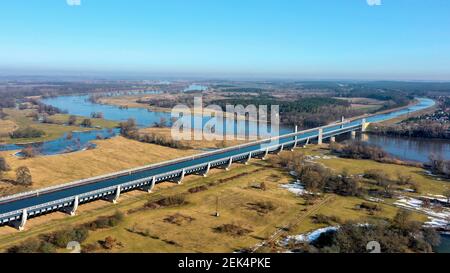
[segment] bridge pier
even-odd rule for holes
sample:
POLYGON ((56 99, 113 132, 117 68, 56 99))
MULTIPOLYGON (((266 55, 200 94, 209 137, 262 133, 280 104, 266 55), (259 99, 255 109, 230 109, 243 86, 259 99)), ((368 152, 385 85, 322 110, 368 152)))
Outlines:
POLYGON ((232 164, 232 157, 230 157, 230 158, 227 165, 225 169, 226 171, 230 171, 229 170, 232 164))
POLYGON ((303 148, 306 148, 310 141, 310 137, 309 139, 308 137, 304 145, 303 144, 303 148))
POLYGON ((362 119, 362 127, 361 131, 364 132, 366 131, 369 124, 370 123, 366 122, 366 119, 362 119))
POLYGON ((111 202, 114 204, 116 204, 117 203, 121 193, 120 185, 116 187, 116 190, 114 194, 109 196, 104 197, 103 199, 111 202))
POLYGON ((333 136, 334 137, 330 137, 330 143, 332 143, 336 142, 336 138, 333 136))
POLYGON ((233 159, 231 156, 230 159, 228 161, 227 165, 225 167, 225 171, 229 171, 231 166, 232 163, 233 165, 233 159))
POLYGON ((266 160, 269 153, 269 149, 267 148, 266 148, 265 152, 261 159, 264 160, 266 160))
POLYGON ((62 209, 62 211, 70 215, 71 216, 75 216, 77 210, 79 205, 79 196, 75 196, 72 206, 68 207, 62 209))
POLYGON ((319 128, 318 133, 318 145, 324 144, 323 143, 323 128, 319 128))
POLYGON ((182 182, 184 179, 186 173, 185 169, 183 169, 180 176, 177 181, 176 181, 178 185, 182 184, 182 182))
POLYGON ((21 218, 18 220, 16 220, 8 224, 9 225, 14 228, 18 229, 19 231, 23 231, 25 227, 27 220, 28 216, 27 209, 24 209, 22 212, 21 218))
POLYGON ((356 139, 356 131, 351 131, 351 139, 354 140, 356 139))
POLYGON ((244 164, 247 165, 248 165, 249 162, 252 157, 252 153, 251 151, 246 159, 245 158, 244 164))
POLYGON ((208 163, 206 169, 203 174, 204 177, 208 177, 207 176, 209 172, 211 167, 211 163, 208 163))
POLYGON ((284 149, 284 145, 283 143, 280 147, 279 151, 276 153, 277 155, 281 153, 284 149))
POLYGON ((294 143, 294 145, 291 149, 291 151, 294 151, 297 147, 298 143, 297 138, 297 136, 294 143))
POLYGON ((117 186, 116 192, 113 199, 112 200, 112 201, 115 205, 117 203, 120 196, 121 192, 120 186, 117 186))
MULTIPOLYGON (((295 151, 294 150, 297 146, 297 141, 298 137, 297 134, 294 138, 295 142, 294 141, 294 145, 291 149, 291 151, 295 151)), ((295 133, 299 132, 298 131, 298 127, 296 124, 295 129, 295 133)))
POLYGON ((141 188, 143 190, 149 192, 147 193, 152 193, 152 191, 155 185, 156 180, 157 179, 153 176, 151 180, 151 181, 150 185, 145 186, 141 188))

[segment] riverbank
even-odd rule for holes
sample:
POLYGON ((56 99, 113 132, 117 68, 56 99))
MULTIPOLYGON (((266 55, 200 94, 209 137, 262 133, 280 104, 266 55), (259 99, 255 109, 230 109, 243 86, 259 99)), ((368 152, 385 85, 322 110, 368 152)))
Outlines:
POLYGON ((70 115, 66 114, 58 114, 48 117, 50 123, 43 123, 38 121, 34 121, 30 116, 34 111, 29 109, 21 110, 9 108, 6 108, 2 111, 7 115, 5 120, 0 120, 0 124, 7 125, 7 127, 2 128, 0 132, 0 144, 12 144, 23 145, 35 143, 40 143, 54 140, 62 137, 66 134, 72 132, 86 132, 101 129, 116 128, 119 124, 118 122, 97 118, 92 118, 77 116, 76 121, 74 125, 66 125, 70 115), (46 132, 42 137, 32 138, 21 138, 13 139, 8 135, 16 129, 30 127, 46 132), (92 124, 89 128, 81 126, 81 122, 85 119, 90 119, 92 124))

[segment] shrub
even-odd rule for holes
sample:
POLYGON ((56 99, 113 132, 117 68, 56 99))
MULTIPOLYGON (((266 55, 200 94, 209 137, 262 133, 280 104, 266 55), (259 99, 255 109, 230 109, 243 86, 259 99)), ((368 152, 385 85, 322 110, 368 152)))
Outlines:
POLYGON ((178 206, 182 205, 186 203, 185 196, 181 194, 179 194, 177 195, 170 196, 163 198, 162 198, 155 202, 156 201, 150 201, 145 204, 145 207, 148 208, 169 207, 172 206, 178 206))
POLYGON ((338 154, 342 157, 346 158, 359 159, 371 159, 377 161, 383 161, 390 156, 382 149, 376 146, 370 145, 366 143, 358 141, 353 141, 343 145, 337 144, 331 145, 330 148, 333 152, 338 154))
POLYGON ((108 217, 104 216, 100 217, 93 221, 84 225, 84 227, 90 230, 94 230, 111 227, 117 226, 119 223, 123 221, 124 217, 125 217, 123 213, 119 211, 115 211, 117 212, 113 215, 108 217))
POLYGON ((117 239, 114 238, 110 236, 109 236, 99 243, 105 248, 105 249, 110 250, 116 247, 121 245, 122 244, 118 242, 117 239))
POLYGON ((31 146, 26 146, 28 147, 23 148, 20 153, 24 158, 31 158, 35 157, 38 153, 35 148, 31 146))
POLYGON ((376 181, 378 185, 381 185, 387 181, 389 181, 389 177, 387 173, 386 174, 383 170, 377 169, 371 169, 365 171, 363 177, 367 179, 371 179, 376 181))
POLYGON ((380 211, 381 209, 381 207, 379 205, 366 202, 364 202, 359 205, 359 206, 362 210, 363 209, 370 211, 380 211))
POLYGON ((265 214, 276 209, 277 207, 272 202, 268 201, 260 201, 249 205, 251 206, 251 207, 260 213, 265 214))
POLYGON ((165 223, 166 222, 180 226, 181 225, 184 223, 189 223, 196 219, 193 218, 193 217, 183 215, 179 213, 178 213, 169 216, 164 219, 165 223))
POLYGON ((261 182, 260 186, 259 187, 262 191, 266 191, 267 190, 267 186, 266 186, 265 182, 261 182))
POLYGON ((74 241, 81 243, 85 241, 87 238, 89 233, 86 227, 80 227, 70 230, 64 230, 56 232, 48 236, 47 237, 46 241, 56 246, 61 248, 65 248, 69 242, 74 241))
POLYGON ((68 140, 72 140, 73 138, 73 133, 72 132, 68 132, 66 135, 66 139, 68 140))
POLYGON ((188 192, 191 193, 195 193, 203 191, 206 191, 208 189, 207 186, 201 185, 203 186, 199 186, 188 189, 188 192))
POLYGON ((313 222, 317 224, 321 224, 332 225, 335 223, 340 223, 341 221, 341 219, 335 216, 328 216, 321 214, 317 214, 312 217, 313 218, 313 222))
POLYGON ((3 171, 9 171, 10 169, 9 165, 7 163, 5 158, 0 156, 0 172, 3 171))
POLYGON ((12 246, 14 247, 9 248, 7 252, 12 253, 37 253, 41 244, 40 240, 32 239, 24 242, 17 246, 12 246))
POLYGON ((137 139, 138 137, 138 130, 137 125, 135 120, 130 118, 126 122, 122 122, 119 124, 120 130, 120 134, 125 137, 133 139, 137 139))
POLYGON ((411 184, 412 180, 412 176, 408 175, 405 175, 399 172, 397 174, 397 184, 400 185, 406 185, 411 184))
POLYGON ((235 224, 223 224, 223 225, 216 227, 214 230, 219 233, 224 233, 228 234, 232 236, 243 236, 247 234, 252 232, 252 230, 247 229, 239 225, 235 224))
POLYGON ((45 133, 44 131, 31 127, 27 127, 23 128, 20 128, 10 133, 10 137, 14 139, 21 138, 37 138, 41 137, 46 134, 45 133))
POLYGON ((74 115, 70 115, 68 119, 68 120, 67 124, 70 125, 75 125, 77 121, 77 117, 74 115))
POLYGON ((89 119, 85 119, 81 122, 81 126, 86 127, 92 127, 92 121, 89 119))
POLYGON ((96 241, 95 243, 84 245, 81 251, 83 253, 91 253, 97 251, 100 247, 100 246, 96 241))
POLYGON ((16 171, 16 183, 21 185, 28 186, 32 185, 32 178, 30 170, 29 171, 28 167, 22 166, 23 167, 19 167, 16 171))
POLYGON ((54 245, 50 243, 46 242, 41 242, 41 244, 38 250, 41 253, 55 253, 56 251, 56 249, 54 245))
POLYGON ((102 118, 104 117, 102 112, 92 112, 91 114, 91 118, 103 119, 102 118))

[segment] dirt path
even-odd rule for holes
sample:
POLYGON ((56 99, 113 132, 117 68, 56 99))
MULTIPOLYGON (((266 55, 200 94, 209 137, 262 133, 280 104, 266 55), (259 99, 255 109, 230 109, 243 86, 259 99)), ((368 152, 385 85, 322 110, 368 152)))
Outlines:
POLYGON ((324 198, 324 199, 317 203, 307 209, 307 211, 300 213, 298 217, 294 222, 292 222, 285 226, 280 228, 265 241, 255 247, 252 251, 252 252, 256 252, 262 247, 276 241, 277 240, 281 237, 287 234, 290 229, 298 224, 303 221, 312 214, 318 211, 321 207, 335 199, 335 195, 329 195, 324 198))

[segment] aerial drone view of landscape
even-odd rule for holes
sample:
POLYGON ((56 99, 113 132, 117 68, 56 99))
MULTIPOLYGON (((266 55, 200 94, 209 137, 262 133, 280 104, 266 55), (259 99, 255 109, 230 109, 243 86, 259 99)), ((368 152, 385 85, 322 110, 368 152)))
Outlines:
MULTIPOLYGON (((242 255, 293 255, 335 253, 450 253, 450 18, 448 1, 374 1, 368 0, 340 1, 92 1, 88 0, 34 1, 19 0, 2 3, 0 50, 0 252, 11 255, 23 253, 207 253, 242 255)), ((177 262, 178 268, 211 269, 215 263, 186 258, 177 262)), ((255 269, 270 267, 270 260, 249 262, 237 266, 255 269)))

